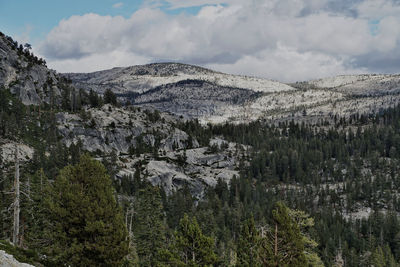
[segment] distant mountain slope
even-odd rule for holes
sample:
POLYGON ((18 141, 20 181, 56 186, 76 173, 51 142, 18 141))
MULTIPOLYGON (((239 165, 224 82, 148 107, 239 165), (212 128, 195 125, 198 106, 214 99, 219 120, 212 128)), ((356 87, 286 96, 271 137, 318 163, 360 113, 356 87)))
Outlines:
POLYGON ((272 92, 293 90, 292 86, 277 82, 259 78, 226 74, 214 71, 200 67, 191 65, 176 63, 153 63, 155 64, 142 65, 123 68, 118 68, 90 73, 70 73, 64 74, 67 78, 71 79, 76 86, 86 88, 92 89, 101 93, 106 89, 111 87, 117 93, 131 92, 142 93, 155 87, 162 85, 179 82, 185 80, 198 80, 210 82, 219 86, 232 87, 246 89, 258 92, 272 92))
POLYGON ((331 118, 335 115, 346 116, 356 113, 372 113, 391 106, 397 105, 400 101, 400 75, 349 75, 295 83, 291 85, 259 78, 226 74, 191 65, 175 63, 156 63, 146 65, 118 68, 91 73, 75 73, 63 74, 77 87, 102 93, 108 88, 114 91, 123 100, 129 100, 133 105, 147 107, 170 112, 186 117, 199 118, 203 123, 244 122, 260 119, 275 121, 292 119, 316 122, 320 119, 331 118))
POLYGON ((398 93, 400 90, 400 75, 385 75, 367 74, 362 75, 355 75, 339 76, 316 80, 310 81, 308 83, 317 87, 322 88, 329 88, 349 94, 357 95, 388 94, 398 93))

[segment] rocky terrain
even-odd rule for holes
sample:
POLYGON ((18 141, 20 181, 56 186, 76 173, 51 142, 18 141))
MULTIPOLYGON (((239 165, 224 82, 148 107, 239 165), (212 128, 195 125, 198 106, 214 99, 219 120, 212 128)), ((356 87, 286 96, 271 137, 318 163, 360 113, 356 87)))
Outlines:
POLYGON ((66 85, 65 84, 55 71, 47 68, 44 60, 36 57, 29 51, 30 47, 28 44, 24 47, 11 39, 0 32, 0 87, 9 88, 11 92, 19 96, 23 103, 27 105, 37 105, 43 103, 50 103, 52 98, 55 100, 61 95, 61 87, 66 85))
POLYGON ((200 67, 191 65, 176 63, 153 63, 155 64, 142 65, 120 68, 89 73, 68 73, 63 75, 72 80, 75 86, 94 90, 103 93, 107 88, 112 88, 115 93, 121 94, 129 92, 138 93, 142 93, 162 85, 171 84, 187 80, 197 80, 212 83, 217 86, 247 89, 256 92, 263 92, 265 93, 294 90, 291 86, 278 82, 254 77, 225 74, 200 67))
POLYGON ((32 267, 34 266, 26 263, 24 263, 19 262, 11 255, 6 253, 5 251, 1 250, 0 251, 0 266, 3 267, 32 267))
MULTIPOLYGON (((142 175, 154 184, 162 185, 168 193, 186 184, 190 184, 194 194, 201 195, 205 186, 215 185, 218 179, 229 181, 234 175, 238 175, 238 150, 244 147, 218 139, 201 146, 197 139, 175 126, 185 121, 177 116, 155 111, 151 105, 146 109, 138 107, 115 107, 108 104, 100 108, 85 108, 80 112, 57 112, 56 117, 56 125, 60 139, 68 148, 73 144, 81 144, 83 150, 93 153, 100 161, 112 154, 117 155, 118 177, 134 175, 135 164, 140 161, 142 165, 142 175)), ((77 74, 82 83, 100 84, 96 91, 103 92, 100 88, 112 88, 116 93, 137 92, 145 93, 138 99, 145 106, 157 96, 160 102, 168 98, 178 98, 182 96, 175 91, 186 88, 185 95, 194 87, 198 88, 198 93, 195 97, 203 102, 201 107, 208 110, 213 103, 215 109, 224 103, 240 103, 263 90, 292 90, 290 86, 255 78, 247 78, 254 91, 231 86, 245 77, 234 76, 214 72, 198 67, 179 64, 155 64, 146 66, 138 66, 125 69, 119 68, 94 74, 77 74), (220 102, 216 103, 206 100, 209 94, 220 102), (176 87, 165 84, 165 79, 176 83, 176 87), (187 82, 188 77, 193 77, 193 82, 187 82), (118 77, 116 80, 110 81, 111 77, 118 77), (206 95, 201 93, 207 87, 206 95), (140 78, 132 80, 133 75, 140 78), (213 83, 208 80, 213 78, 213 83)), ((50 104, 54 97, 55 105, 70 94, 63 95, 65 87, 71 87, 65 79, 46 67, 44 60, 37 58, 29 52, 29 46, 20 45, 0 32, 0 87, 8 89, 26 105, 50 104)), ((15 140, 0 138, 0 165, 3 171, 14 166, 15 148, 18 147, 18 158, 21 163, 31 161, 36 150, 21 140, 15 140)), ((173 108, 171 103, 169 112, 182 114, 193 109, 189 109, 173 112, 180 107, 173 108)), ((180 102, 182 106, 190 106, 190 99, 186 98, 180 102)))
POLYGON ((100 160, 114 152, 118 156, 117 163, 120 167, 118 176, 133 176, 135 172, 135 164, 139 162, 144 163, 142 175, 146 174, 147 179, 155 185, 161 185, 168 193, 186 184, 190 184, 194 194, 201 195, 205 186, 214 186, 219 178, 228 182, 234 175, 238 176, 237 170, 239 153, 237 145, 220 139, 211 139, 209 146, 201 147, 197 140, 175 126, 180 119, 174 116, 131 107, 119 108, 109 105, 105 105, 99 109, 88 109, 80 114, 72 114, 61 112, 57 114, 57 126, 64 143, 68 146, 73 144, 81 143, 83 148, 98 155, 100 160), (211 148, 216 150, 212 153, 211 148))
POLYGON ((357 113, 373 113, 399 103, 400 81, 400 75, 357 75, 341 76, 305 82, 298 82, 290 85, 264 79, 245 76, 238 76, 220 73, 194 66, 174 63, 162 63, 120 68, 91 73, 64 74, 76 87, 103 93, 107 88, 111 89, 119 96, 122 101, 126 101, 136 106, 154 108, 191 118, 197 118, 204 123, 245 122, 260 119, 271 121, 290 120, 306 120, 314 123, 321 119, 326 119, 336 115, 345 117, 357 113))

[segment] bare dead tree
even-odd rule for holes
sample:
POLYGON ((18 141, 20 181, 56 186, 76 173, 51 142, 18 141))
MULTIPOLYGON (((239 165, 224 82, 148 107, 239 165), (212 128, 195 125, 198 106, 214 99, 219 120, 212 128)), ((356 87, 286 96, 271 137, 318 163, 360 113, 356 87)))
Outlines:
POLYGON ((17 246, 19 245, 19 237, 20 217, 20 179, 19 166, 18 151, 18 147, 16 144, 15 149, 15 170, 14 191, 14 200, 13 207, 14 211, 13 228, 13 243, 16 247, 17 246))

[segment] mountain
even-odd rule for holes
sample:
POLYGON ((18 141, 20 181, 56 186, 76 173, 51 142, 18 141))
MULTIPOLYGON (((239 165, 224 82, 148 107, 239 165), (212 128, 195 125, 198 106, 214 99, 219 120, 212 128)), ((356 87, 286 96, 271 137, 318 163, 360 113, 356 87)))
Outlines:
POLYGON ((205 123, 235 122, 236 123, 253 121, 259 119, 274 121, 296 119, 316 122, 321 119, 331 118, 335 115, 348 117, 356 113, 373 113, 385 108, 399 104, 400 75, 359 75, 341 76, 305 82, 298 82, 291 85, 253 77, 224 74, 196 66, 174 63, 160 63, 107 70, 91 73, 74 73, 64 74, 76 87, 95 91, 101 94, 108 88, 113 90, 123 101, 127 101, 136 106, 153 108, 190 118, 196 118, 205 123), (304 114, 310 115, 305 118, 304 114))
POLYGON ((144 93, 149 90, 161 85, 172 84, 186 80, 197 80, 209 82, 215 84, 216 86, 242 88, 251 90, 255 92, 262 92, 267 93, 279 91, 285 91, 294 90, 291 86, 277 82, 253 77, 232 75, 213 71, 202 67, 192 65, 177 63, 153 63, 153 64, 114 68, 109 70, 99 71, 91 73, 68 73, 63 75, 72 80, 75 85, 94 90, 102 93, 108 88, 113 88, 114 93, 121 94, 129 92, 136 93, 144 93))

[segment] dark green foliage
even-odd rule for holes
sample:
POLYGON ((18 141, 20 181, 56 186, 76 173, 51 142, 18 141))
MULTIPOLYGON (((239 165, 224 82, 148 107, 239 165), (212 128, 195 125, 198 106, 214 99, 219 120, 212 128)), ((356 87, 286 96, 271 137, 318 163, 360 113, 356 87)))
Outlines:
POLYGON ((304 241, 300 232, 298 224, 294 222, 293 218, 290 217, 288 208, 281 202, 277 202, 272 214, 274 222, 273 228, 269 240, 271 247, 273 247, 273 255, 272 253, 273 261, 275 266, 291 266, 295 267, 299 266, 307 266, 306 258, 304 254, 305 247, 304 246, 304 241))
POLYGON ((61 170, 60 174, 55 180, 50 189, 50 195, 47 203, 52 223, 49 235, 50 243, 47 250, 56 262, 63 263, 74 266, 114 266, 120 264, 128 251, 126 226, 124 224, 121 212, 115 200, 110 179, 101 163, 92 159, 87 155, 83 155, 79 163, 73 166, 68 166, 61 170))
POLYGON ((252 217, 246 221, 242 224, 240 235, 237 245, 237 265, 242 266, 249 266, 247 267, 256 266, 263 266, 263 258, 267 258, 266 259, 272 255, 271 246, 267 242, 263 242, 263 240, 255 226, 254 218, 252 217))
POLYGON ((106 89, 104 93, 104 103, 107 104, 117 105, 117 98, 115 94, 113 93, 111 89, 106 89))
POLYGON ((136 251, 139 258, 139 264, 142 266, 154 266, 157 259, 156 257, 159 250, 165 247, 166 239, 166 230, 167 230, 161 197, 158 188, 150 185, 146 184, 143 189, 139 190, 136 195, 136 199, 134 203, 134 212, 133 234, 135 238, 134 241, 136 245, 136 251))
POLYGON ((90 106, 94 108, 99 107, 101 107, 103 103, 103 99, 95 92, 92 90, 90 90, 88 98, 90 106))
POLYGON ((24 130, 22 126, 24 121, 26 123, 26 117, 27 109, 25 105, 23 105, 21 101, 13 96, 10 91, 0 87, 0 136, 5 137, 10 139, 14 139, 20 135, 24 130))
POLYGON ((151 122, 154 123, 160 121, 161 117, 160 112, 157 110, 152 111, 148 110, 145 110, 145 114, 147 115, 147 119, 151 122))
POLYGON ((197 222, 195 217, 191 219, 186 213, 180 221, 178 230, 174 233, 174 239, 168 249, 160 252, 161 263, 170 266, 213 266, 218 263, 218 259, 215 253, 215 242, 213 238, 204 235, 197 222))

